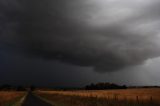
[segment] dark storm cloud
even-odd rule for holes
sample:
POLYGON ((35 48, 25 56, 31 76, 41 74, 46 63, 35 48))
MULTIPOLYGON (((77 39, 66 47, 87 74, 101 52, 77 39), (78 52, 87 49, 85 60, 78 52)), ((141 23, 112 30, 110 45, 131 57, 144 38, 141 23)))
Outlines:
POLYGON ((113 71, 121 69, 127 67, 136 65, 141 64, 147 60, 147 59, 159 56, 160 50, 159 52, 158 33, 159 35, 158 29, 160 25, 159 14, 158 14, 160 2, 156 1, 152 2, 151 0, 138 0, 133 1, 127 0, 113 0, 115 1, 107 0, 98 0, 100 1, 92 0, 32 0, 1 0, 0 3, 0 37, 1 45, 6 45, 10 47, 14 48, 19 51, 22 50, 24 51, 26 55, 31 55, 35 57, 44 57, 47 59, 56 59, 64 62, 82 66, 94 67, 96 71, 102 72, 113 71))

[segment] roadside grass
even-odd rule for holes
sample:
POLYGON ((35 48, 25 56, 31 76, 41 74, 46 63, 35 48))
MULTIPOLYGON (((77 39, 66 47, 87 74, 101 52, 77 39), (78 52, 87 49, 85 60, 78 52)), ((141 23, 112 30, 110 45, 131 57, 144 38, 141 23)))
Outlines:
POLYGON ((101 98, 91 97, 87 97, 73 96, 69 96, 57 94, 48 95, 42 94, 43 95, 39 95, 43 98, 46 98, 43 100, 49 100, 53 102, 52 104, 58 106, 157 106, 156 104, 152 103, 142 102, 126 101, 120 101, 112 99, 101 98))
POLYGON ((8 91, 1 91, 0 94, 0 106, 20 106, 22 101, 24 100, 26 93, 27 92, 20 92, 12 91, 6 92, 8 91))
MULTIPOLYGON (((107 95, 107 93, 106 94, 103 92, 109 92, 111 91, 36 91, 35 94, 39 96, 42 99, 46 101, 51 104, 58 106, 160 106, 160 103, 159 105, 156 101, 158 100, 157 97, 155 102, 154 98, 159 92, 160 88, 158 91, 154 89, 151 89, 152 93, 153 93, 152 97, 149 96, 150 98, 147 97, 148 95, 148 90, 139 90, 141 89, 131 90, 129 88, 129 90, 124 91, 130 95, 133 93, 134 93, 131 98, 131 96, 125 96, 122 100, 122 98, 120 95, 118 96, 114 94, 121 91, 121 90, 112 90, 112 95, 107 95), (139 91, 144 93, 146 95, 139 94, 135 92, 137 90, 138 93, 139 91), (145 100, 143 97, 144 95, 146 98, 145 100), (102 92, 103 94, 103 96, 99 96, 101 95, 102 92), (128 93, 129 92, 131 93, 128 93)), ((122 95, 124 96, 125 95, 123 89, 122 92, 123 91, 122 95)), ((159 93, 158 95, 160 96, 159 93)))

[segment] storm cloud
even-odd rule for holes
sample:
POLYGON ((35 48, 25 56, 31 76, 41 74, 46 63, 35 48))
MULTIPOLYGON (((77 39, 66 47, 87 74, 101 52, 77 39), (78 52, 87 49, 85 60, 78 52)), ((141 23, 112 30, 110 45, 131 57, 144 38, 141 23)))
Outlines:
POLYGON ((157 0, 89 0, 0 0, 0 40, 1 48, 5 47, 24 53, 25 56, 32 56, 32 58, 36 58, 43 57, 44 59, 48 59, 59 60, 63 62, 80 66, 92 67, 98 72, 110 72, 122 69, 128 67, 137 65, 142 64, 149 59, 154 58, 160 56, 160 46, 159 42, 160 38, 159 32, 160 22, 160 2, 157 0))

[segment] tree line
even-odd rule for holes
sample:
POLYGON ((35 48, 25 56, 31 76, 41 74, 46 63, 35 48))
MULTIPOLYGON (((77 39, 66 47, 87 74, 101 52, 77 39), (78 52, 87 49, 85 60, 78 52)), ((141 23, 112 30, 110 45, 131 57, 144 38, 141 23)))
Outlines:
POLYGON ((14 86, 7 84, 3 84, 5 85, 0 85, 0 91, 24 91, 31 90, 35 90, 35 86, 27 86, 29 87, 18 85, 20 86, 14 86))
POLYGON ((127 86, 125 85, 121 85, 123 86, 112 83, 95 83, 97 84, 92 83, 89 85, 85 86, 85 89, 88 90, 100 90, 113 89, 127 89, 127 86))

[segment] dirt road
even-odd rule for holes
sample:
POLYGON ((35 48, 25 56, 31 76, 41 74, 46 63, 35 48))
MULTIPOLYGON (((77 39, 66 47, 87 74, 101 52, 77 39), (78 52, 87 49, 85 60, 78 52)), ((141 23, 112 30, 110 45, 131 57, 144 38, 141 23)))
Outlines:
POLYGON ((51 105, 43 101, 37 97, 35 96, 30 92, 27 96, 25 101, 24 102, 22 106, 54 106, 52 105, 51 105))

